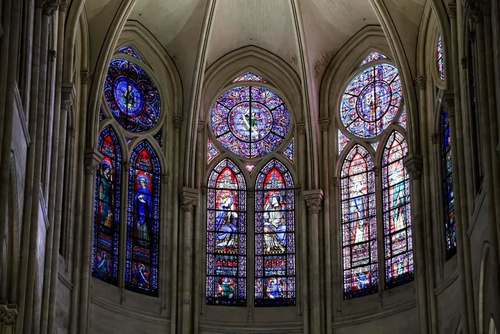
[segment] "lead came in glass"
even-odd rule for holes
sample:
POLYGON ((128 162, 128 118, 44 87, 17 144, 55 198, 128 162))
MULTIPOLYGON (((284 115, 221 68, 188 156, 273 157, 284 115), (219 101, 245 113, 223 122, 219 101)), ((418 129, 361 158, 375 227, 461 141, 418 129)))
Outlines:
POLYGON ((286 166, 274 158, 262 168, 256 180, 255 205, 255 306, 294 306, 296 301, 295 286, 295 232, 294 209, 295 191, 292 177, 286 166))
POLYGON ((240 169, 229 159, 225 159, 217 164, 210 175, 207 193, 207 260, 206 283, 206 305, 246 306, 246 183, 240 169))
POLYGON ((342 166, 341 175, 341 206, 343 239, 344 299, 348 299, 378 292, 377 254, 377 236, 375 182, 374 165, 368 150, 357 143, 348 153, 342 166))

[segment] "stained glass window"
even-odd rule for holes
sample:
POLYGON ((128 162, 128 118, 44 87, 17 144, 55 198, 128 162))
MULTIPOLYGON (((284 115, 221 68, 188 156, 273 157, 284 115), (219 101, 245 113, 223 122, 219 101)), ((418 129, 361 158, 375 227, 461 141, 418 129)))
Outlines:
POLYGON ((292 139, 287 147, 282 153, 293 165, 294 161, 294 138, 292 138, 292 139))
POLYGON ((290 126, 290 113, 284 102, 277 94, 266 88, 251 86, 234 87, 219 97, 211 113, 211 125, 213 133, 222 145, 231 152, 241 157, 254 158, 270 153, 280 145, 288 134, 290 126))
POLYGON ((388 58, 384 55, 380 53, 376 52, 371 52, 360 65, 360 67, 361 67, 371 62, 381 59, 385 59, 388 58))
POLYGON ((441 115, 440 132, 441 160, 442 186, 443 192, 443 208, 445 225, 446 245, 446 249, 447 259, 451 258, 452 256, 456 254, 457 248, 455 216, 453 181, 452 172, 452 163, 451 142, 450 127, 448 115, 444 110, 441 115))
POLYGON ((99 122, 102 122, 105 118, 106 120, 106 118, 102 110, 102 108, 99 113, 99 122))
POLYGON ((247 169, 250 174, 252 174, 252 173, 254 170, 256 166, 256 164, 252 164, 248 163, 246 165, 245 163, 245 168, 247 169))
POLYGON ((154 138, 162 149, 163 145, 163 128, 162 128, 153 136, 154 138))
POLYGON ((220 153, 215 147, 211 140, 209 139, 207 143, 207 163, 209 164, 213 159, 217 157, 220 153))
POLYGON ((344 287, 344 299, 348 299, 378 292, 377 245, 376 201, 375 190, 375 178, 373 161, 368 151, 362 146, 357 144, 349 152, 343 163, 341 171, 341 201, 343 241, 344 287))
POLYGON ((393 120, 399 109, 402 97, 402 88, 400 78, 397 70, 394 66, 387 64, 380 64, 368 68, 364 70, 352 80, 345 91, 341 105, 341 119, 343 124, 351 133, 362 138, 372 138, 377 136, 383 132, 393 120))
POLYGON ((130 163, 128 199, 127 232, 125 282, 127 289, 150 295, 157 296, 158 292, 159 239, 161 169, 159 159, 152 147, 147 141, 141 141, 134 149, 131 156, 130 163))
POLYGON ((264 80, 259 76, 251 72, 247 72, 246 74, 240 76, 233 81, 234 82, 242 82, 246 81, 261 82, 265 83, 266 81, 264 80))
POLYGON ((161 105, 159 95, 155 85, 145 71, 136 64, 123 59, 113 59, 110 63, 104 86, 104 94, 108 108, 121 126, 126 130, 131 132, 140 133, 150 130, 156 125, 160 116, 161 105))
POLYGON ((294 212, 295 189, 292 175, 280 161, 273 159, 262 168, 256 180, 255 192, 255 306, 286 306, 295 305, 295 242, 294 233, 295 229, 294 212))
POLYGON ((116 135, 112 128, 108 126, 102 132, 98 140, 98 148, 104 157, 99 166, 96 177, 95 186, 94 217, 93 244, 92 271, 93 276, 102 280, 116 285, 118 277, 118 256, 119 234, 120 217, 121 171, 122 155, 120 146, 116 135))
POLYGON ((128 46, 127 46, 118 50, 117 53, 120 53, 129 55, 141 61, 142 61, 142 59, 132 47, 128 46))
POLYGON ((349 138, 347 138, 339 129, 338 131, 338 148, 339 152, 337 153, 341 154, 344 149, 349 143, 349 138))
POLYGON ((414 272, 413 250, 411 216, 410 195, 410 183, 409 176, 403 164, 403 160, 408 152, 407 142, 399 132, 394 131, 390 136, 384 149, 382 160, 383 211, 385 255, 386 279, 386 287, 389 288, 403 284, 413 280, 414 272))
POLYGON ((208 182, 207 199, 207 250, 206 303, 211 305, 246 306, 246 198, 246 182, 240 169, 229 159, 223 159, 212 171, 208 182))
POLYGON ((444 56, 443 45, 442 36, 439 36, 438 40, 437 49, 437 63, 439 75, 440 78, 443 83, 445 82, 444 63, 444 56))
POLYGON ((406 131, 407 127, 407 114, 406 107, 404 107, 403 112, 399 120, 399 125, 401 125, 406 131))
POLYGON ((380 143, 378 140, 377 142, 371 143, 371 144, 375 151, 377 151, 378 147, 380 143))

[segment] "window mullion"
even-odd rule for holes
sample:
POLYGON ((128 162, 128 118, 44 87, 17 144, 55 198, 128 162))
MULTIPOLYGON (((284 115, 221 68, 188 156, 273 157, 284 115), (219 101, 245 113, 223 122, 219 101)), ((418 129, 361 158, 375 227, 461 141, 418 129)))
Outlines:
POLYGON ((378 291, 380 292, 385 290, 386 273, 385 258, 384 222, 383 211, 383 185, 382 178, 383 170, 379 166, 383 165, 380 160, 379 163, 375 168, 375 174, 376 182, 375 186, 376 200, 376 210, 377 232, 377 243, 378 277, 378 291))

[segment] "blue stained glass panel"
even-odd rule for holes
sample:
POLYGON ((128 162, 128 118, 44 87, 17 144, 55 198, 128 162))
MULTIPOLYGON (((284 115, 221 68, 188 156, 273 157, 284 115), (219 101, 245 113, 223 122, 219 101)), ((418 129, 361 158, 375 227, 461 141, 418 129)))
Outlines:
POLYGON ((236 155, 247 158, 253 158, 265 155, 276 149, 283 141, 290 129, 290 114, 282 99, 273 92, 265 88, 249 86, 232 88, 221 96, 216 103, 211 112, 211 125, 214 135, 225 148, 236 155))
POLYGON ((102 132, 98 140, 98 146, 99 150, 104 156, 97 171, 95 185, 94 216, 93 241, 92 275, 99 279, 117 286, 118 274, 119 227, 120 223, 121 191, 121 176, 122 152, 116 135, 112 128, 108 126, 102 132))
POLYGON ((246 306, 246 187, 246 183, 240 169, 229 159, 224 159, 215 166, 209 177, 207 195, 207 258, 206 281, 206 304, 211 305, 240 306, 246 306))
POLYGON ((119 124, 126 130, 131 132, 140 133, 150 130, 156 125, 160 116, 161 107, 160 98, 155 85, 145 71, 136 64, 123 59, 113 59, 110 64, 104 86, 104 95, 109 109, 119 124))
POLYGON ((293 178, 283 163, 274 158, 262 168, 257 177, 255 189, 255 306, 293 306, 296 302, 295 271, 295 231, 294 212, 295 192, 293 178))
POLYGON ((403 160, 408 153, 407 143, 402 134, 394 130, 390 136, 385 146, 382 159, 383 214, 384 226, 385 263, 386 271, 386 287, 391 288, 408 282, 414 280, 414 271, 413 250, 412 227, 410 197, 410 181, 409 176, 403 164, 403 160))
POLYGON ((163 145, 163 128, 162 128, 153 136, 154 138, 162 149, 163 145))
POLYGON ((366 57, 360 65, 360 67, 365 65, 371 62, 381 59, 384 59, 388 58, 384 55, 380 53, 376 52, 372 52, 366 57))
POLYGON ((128 198, 127 231, 125 274, 125 285, 127 289, 154 296, 158 296, 159 237, 161 171, 160 162, 156 153, 147 141, 142 141, 133 150, 130 161, 128 198))
POLYGON ((127 46, 118 50, 117 53, 119 53, 126 54, 135 58, 141 61, 142 61, 142 59, 132 47, 128 46, 127 46))
POLYGON ((342 130, 338 130, 338 150, 339 150, 338 154, 340 155, 344 149, 349 143, 351 141, 340 131, 342 130))
POLYGON ((216 149, 214 145, 210 139, 208 139, 207 144, 207 165, 221 153, 216 149))
POLYGON ((240 76, 233 81, 234 82, 243 82, 247 81, 256 82, 261 82, 265 83, 266 81, 264 80, 259 76, 251 72, 247 72, 247 73, 240 76))
POLYGON ((292 138, 292 139, 287 147, 282 153, 293 165, 294 161, 294 138, 292 138))
POLYGON ((446 254, 448 260, 455 255, 457 251, 456 224, 455 217, 455 206, 453 184, 452 164, 451 139, 450 127, 448 114, 443 110, 441 115, 440 130, 441 167, 442 181, 442 186, 443 208, 445 226, 446 246, 446 254))
POLYGON ((372 138, 381 134, 389 125, 395 117, 399 109, 402 98, 402 88, 401 83, 397 69, 393 66, 388 64, 380 64, 366 69, 361 73, 355 77, 347 87, 343 96, 340 110, 342 122, 348 131, 357 136, 363 138, 372 138))
POLYGON ((341 171, 341 207, 343 244, 344 299, 350 299, 378 292, 377 246, 376 201, 374 164, 369 152, 362 146, 357 144, 348 153, 343 163, 341 171))

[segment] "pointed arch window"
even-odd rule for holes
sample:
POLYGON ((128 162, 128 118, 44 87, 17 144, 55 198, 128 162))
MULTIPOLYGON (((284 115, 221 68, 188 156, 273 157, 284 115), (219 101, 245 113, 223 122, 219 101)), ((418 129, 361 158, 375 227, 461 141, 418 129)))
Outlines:
POLYGON ((446 254, 448 260, 455 255, 457 250, 456 230, 455 219, 455 207, 453 181, 452 168, 451 136, 449 120, 447 112, 443 110, 441 114, 440 125, 440 140, 441 162, 442 185, 443 207, 445 227, 446 245, 446 254))
POLYGON ((147 141, 142 141, 133 149, 130 162, 128 200, 126 257, 125 272, 125 285, 127 289, 150 295, 157 296, 158 292, 159 237, 160 213, 161 168, 159 159, 155 151, 147 141))
POLYGON ((403 160, 408 153, 408 149, 406 141, 401 133, 394 131, 390 136, 385 146, 382 158, 383 213, 384 229, 385 258, 386 280, 386 287, 391 288, 412 281, 414 276, 413 253, 412 230, 410 198, 410 183, 409 176, 403 164, 403 160))
POLYGON ((295 192, 293 178, 285 165, 278 160, 273 159, 262 168, 257 177, 255 189, 255 306, 284 306, 295 305, 295 232, 294 209, 295 192))
POLYGON ((107 126, 102 132, 98 140, 98 149, 102 153, 103 157, 96 174, 95 187, 94 214, 93 246, 92 267, 92 272, 93 276, 99 279, 112 284, 117 285, 118 273, 118 256, 119 236, 120 214, 121 200, 120 196, 121 192, 121 175, 122 153, 117 137, 111 126, 107 126))
POLYGON ((444 62, 444 53, 442 36, 439 36, 438 39, 436 52, 438 53, 436 55, 438 72, 441 82, 444 83, 445 81, 444 62))
POLYGON ((247 302, 246 289, 246 225, 246 181, 241 171, 231 159, 223 159, 211 172, 208 183, 207 196, 207 253, 206 286, 206 304, 213 305, 246 306, 247 302))
POLYGON ((342 219, 344 278, 344 298, 348 299, 378 292, 377 245, 376 201, 375 192, 375 177, 373 161, 369 153, 363 146, 356 144, 349 152, 344 160, 341 171, 341 207, 342 219))

